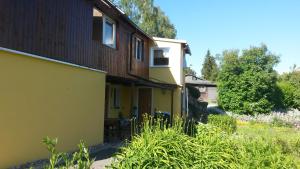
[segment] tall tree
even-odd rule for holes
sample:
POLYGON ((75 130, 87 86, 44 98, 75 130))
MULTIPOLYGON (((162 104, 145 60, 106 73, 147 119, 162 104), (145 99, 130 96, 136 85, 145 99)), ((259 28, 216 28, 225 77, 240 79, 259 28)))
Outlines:
POLYGON ((113 2, 123 10, 133 22, 137 24, 140 28, 148 34, 152 36, 167 38, 175 38, 177 32, 174 25, 171 23, 169 19, 161 9, 153 4, 153 0, 114 0, 113 2))
POLYGON ((276 74, 274 67, 279 61, 279 57, 270 53, 265 45, 258 47, 252 47, 249 49, 242 52, 240 56, 238 51, 224 51, 223 55, 223 59, 221 65, 220 73, 218 77, 218 103, 226 110, 241 114, 247 114, 268 113, 275 107, 274 100, 274 94, 276 91, 276 83, 277 79, 276 74))
POLYGON ((201 72, 202 73, 202 77, 207 80, 214 81, 216 81, 218 74, 218 67, 216 61, 216 60, 211 54, 209 50, 208 50, 206 55, 205 58, 201 72))

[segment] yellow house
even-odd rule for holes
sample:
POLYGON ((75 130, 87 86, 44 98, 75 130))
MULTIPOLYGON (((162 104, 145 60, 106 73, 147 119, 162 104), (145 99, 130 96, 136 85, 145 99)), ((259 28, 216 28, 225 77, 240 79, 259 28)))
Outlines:
POLYGON ((48 136, 59 140, 58 151, 72 151, 77 149, 77 145, 82 138, 88 146, 102 144, 118 130, 121 135, 128 132, 128 128, 122 126, 134 116, 140 121, 143 114, 147 113, 152 115, 159 111, 168 114, 172 118, 176 116, 183 116, 185 112, 183 67, 185 62, 185 54, 191 54, 186 41, 151 37, 138 27, 119 9, 108 0, 101 0, 89 1, 85 0, 61 1, 42 1, 33 0, 29 3, 24 1, 9 1, 0 4, 0 18, 0 80, 0 168, 6 168, 23 164, 27 162, 48 158, 49 154, 41 142, 42 138, 48 136))

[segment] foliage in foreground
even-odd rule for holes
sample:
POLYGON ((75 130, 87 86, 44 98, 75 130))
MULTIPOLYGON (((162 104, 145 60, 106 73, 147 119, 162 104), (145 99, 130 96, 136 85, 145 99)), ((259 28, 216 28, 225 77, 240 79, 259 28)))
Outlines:
POLYGON ((238 51, 225 51, 223 54, 223 59, 221 63, 221 67, 218 78, 218 85, 219 103, 225 110, 240 114, 250 114, 269 113, 274 107, 274 101, 273 96, 275 92, 276 88, 276 84, 277 78, 276 73, 273 68, 279 61, 279 57, 270 53, 265 45, 260 46, 262 47, 252 47, 248 50, 244 50, 240 56, 238 51))
POLYGON ((230 134, 230 133, 234 133, 236 131, 237 127, 236 119, 230 116, 226 115, 209 115, 208 118, 208 123, 218 127, 224 131, 230 134))
POLYGON ((197 127, 197 133, 195 137, 191 137, 185 134, 182 123, 179 121, 172 128, 150 127, 144 129, 142 133, 134 137, 131 143, 121 149, 121 151, 116 157, 110 168, 165 168, 290 168, 296 168, 296 167, 291 156, 286 156, 279 146, 260 137, 255 138, 251 138, 245 135, 231 134, 224 132, 218 127, 208 124, 199 124, 197 127))
POLYGON ((238 121, 238 125, 239 125, 237 132, 238 133, 252 139, 260 138, 267 141, 267 142, 271 142, 271 144, 276 145, 280 150, 281 148, 281 152, 287 156, 293 156, 298 166, 299 169, 300 167, 300 134, 299 130, 295 129, 295 128, 271 126, 269 124, 265 123, 257 122, 253 121, 249 122, 242 121, 238 121))
POLYGON ((90 159, 88 150, 85 145, 83 141, 81 141, 78 145, 79 151, 74 153, 71 155, 64 153, 58 152, 55 147, 56 147, 58 141, 57 137, 56 139, 52 139, 48 137, 47 137, 43 139, 43 143, 46 145, 48 150, 51 154, 49 161, 49 165, 44 167, 46 168, 44 169, 68 169, 72 168, 77 169, 90 169, 91 166, 93 162, 94 161, 90 159))

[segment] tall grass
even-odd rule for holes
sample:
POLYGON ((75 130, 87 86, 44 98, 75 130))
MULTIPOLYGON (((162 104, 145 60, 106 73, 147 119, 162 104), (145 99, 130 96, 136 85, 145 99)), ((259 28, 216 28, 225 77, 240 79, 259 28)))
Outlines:
POLYGON ((119 154, 117 154, 114 161, 109 168, 121 169, 124 168, 226 168, 296 168, 292 157, 286 155, 278 145, 274 145, 270 142, 266 141, 262 138, 252 138, 242 135, 228 133, 217 127, 210 124, 200 124, 196 126, 194 134, 188 135, 187 132, 187 123, 183 120, 176 120, 172 126, 166 127, 161 126, 162 122, 157 121, 153 123, 153 119, 149 118, 143 122, 141 133, 134 135, 132 141, 122 148, 119 154))
POLYGON ((237 123, 235 118, 227 115, 209 115, 208 118, 208 123, 218 127, 222 129, 224 131, 228 133, 234 133, 236 131, 237 127, 237 123))

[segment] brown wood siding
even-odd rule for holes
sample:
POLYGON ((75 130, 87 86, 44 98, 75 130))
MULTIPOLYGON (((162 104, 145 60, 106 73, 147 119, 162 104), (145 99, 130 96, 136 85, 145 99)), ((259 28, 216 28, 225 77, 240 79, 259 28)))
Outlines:
POLYGON ((49 58, 81 65, 101 70, 107 71, 108 75, 117 76, 128 78, 133 78, 130 74, 140 76, 144 78, 148 78, 149 70, 149 44, 151 40, 138 31, 131 25, 121 18, 118 12, 107 6, 100 1, 80 0, 32 0, 28 1, 12 0, 0 0, 0 46, 49 58), (117 24, 117 49, 111 48, 102 44, 102 40, 93 40, 93 8, 95 5, 106 15, 115 20, 117 24), (135 34, 144 40, 144 61, 141 62, 136 60, 135 57, 129 56, 130 52, 130 44, 128 44, 128 36, 135 34), (132 70, 128 69, 131 64, 132 70))

